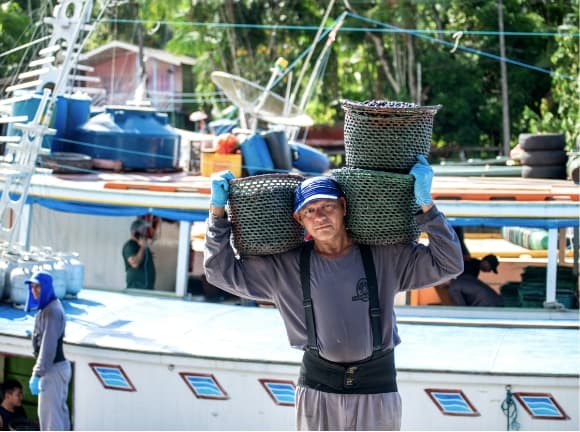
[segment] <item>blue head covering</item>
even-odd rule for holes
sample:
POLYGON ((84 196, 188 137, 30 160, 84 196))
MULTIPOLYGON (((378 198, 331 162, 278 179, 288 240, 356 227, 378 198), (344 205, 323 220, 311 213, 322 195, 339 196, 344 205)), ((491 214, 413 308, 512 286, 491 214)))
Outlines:
POLYGON ((35 308, 43 309, 45 307, 52 301, 57 298, 54 292, 52 275, 49 273, 44 271, 40 271, 35 273, 27 280, 25 282, 28 288, 28 293, 25 310, 29 311, 35 308), (32 285, 33 283, 41 285, 41 289, 39 299, 35 299, 32 293, 32 285))
POLYGON ((337 199, 344 195, 338 183, 330 177, 324 176, 316 176, 305 180, 296 188, 294 200, 294 212, 297 212, 310 202, 321 199, 337 199))

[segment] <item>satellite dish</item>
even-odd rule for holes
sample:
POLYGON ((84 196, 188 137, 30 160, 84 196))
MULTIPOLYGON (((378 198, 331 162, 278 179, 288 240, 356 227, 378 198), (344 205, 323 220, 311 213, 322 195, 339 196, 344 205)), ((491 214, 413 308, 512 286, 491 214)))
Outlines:
POLYGON ((288 108, 285 99, 278 95, 255 83, 249 81, 239 76, 219 71, 215 71, 210 75, 213 81, 226 95, 231 101, 243 111, 269 123, 287 126, 304 127, 311 127, 314 123, 313 119, 294 105, 288 108))

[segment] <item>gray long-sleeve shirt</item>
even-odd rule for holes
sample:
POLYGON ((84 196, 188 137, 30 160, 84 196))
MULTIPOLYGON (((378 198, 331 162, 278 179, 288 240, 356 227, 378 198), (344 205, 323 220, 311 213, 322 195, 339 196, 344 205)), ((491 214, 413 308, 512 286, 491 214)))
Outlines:
POLYGON ((47 372, 53 366, 55 357, 57 353, 58 340, 64 336, 66 321, 63 307, 59 300, 55 299, 37 313, 35 320, 34 331, 32 337, 32 343, 35 354, 37 358, 32 373, 38 376, 44 376, 47 372))
MULTIPOLYGON (((300 248, 285 253, 267 256, 248 256, 237 259, 230 244, 230 223, 224 218, 209 216, 204 255, 205 274, 209 282, 224 290, 245 298, 273 302, 280 311, 291 346, 303 350, 307 343, 307 336, 299 267, 300 248)), ((312 296, 320 354, 328 360, 338 362, 351 362, 369 357, 372 352, 372 338, 368 307, 368 296, 365 273, 358 246, 354 245, 345 256, 331 259, 312 253, 310 275, 312 296)), ((434 206, 428 213, 416 215, 417 221, 421 230, 427 233, 429 238, 429 246, 415 242, 406 244, 371 247, 376 269, 383 328, 382 341, 385 348, 392 348, 400 343, 393 309, 395 293, 402 291, 435 285, 459 275, 463 269, 463 258, 459 241, 454 231, 440 212, 434 206)))

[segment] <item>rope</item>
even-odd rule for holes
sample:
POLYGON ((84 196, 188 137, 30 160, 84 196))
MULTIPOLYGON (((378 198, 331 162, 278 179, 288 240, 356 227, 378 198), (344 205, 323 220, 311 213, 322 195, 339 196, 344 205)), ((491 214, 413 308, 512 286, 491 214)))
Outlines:
POLYGON ((511 391, 511 386, 507 384, 506 389, 506 397, 502 403, 501 406, 502 411, 506 417, 506 430, 520 430, 520 425, 517 419, 517 406, 514 399, 513 395, 511 391))
MULTIPOLYGON (((138 22, 151 25, 163 24, 175 26, 207 27, 216 28, 232 28, 253 29, 276 30, 307 31, 316 31, 321 27, 317 25, 263 24, 204 22, 164 20, 130 19, 105 18, 101 22, 128 24, 138 22)), ((559 36, 578 37, 580 33, 576 32, 540 31, 535 32, 513 31, 502 31, 461 30, 467 35, 479 35, 496 36, 502 34, 505 36, 526 37, 546 37, 559 36)), ((393 28, 387 29, 370 26, 368 27, 343 27, 343 31, 364 32, 389 33, 410 33, 433 34, 452 35, 459 30, 421 29, 393 28)), ((359 15, 349 14, 355 18, 359 15)))

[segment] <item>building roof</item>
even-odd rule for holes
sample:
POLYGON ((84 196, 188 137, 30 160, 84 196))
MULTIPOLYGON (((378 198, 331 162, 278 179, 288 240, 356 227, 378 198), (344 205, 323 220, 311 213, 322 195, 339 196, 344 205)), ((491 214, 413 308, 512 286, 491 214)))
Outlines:
MULTIPOLYGON (((113 57, 115 50, 123 50, 138 53, 139 51, 139 46, 121 41, 113 41, 100 46, 100 47, 82 54, 79 60, 86 62, 102 60, 113 57)), ((174 65, 194 65, 196 61, 192 58, 187 56, 173 54, 164 50, 156 49, 147 47, 143 47, 144 55, 147 58, 152 58, 174 65)))

